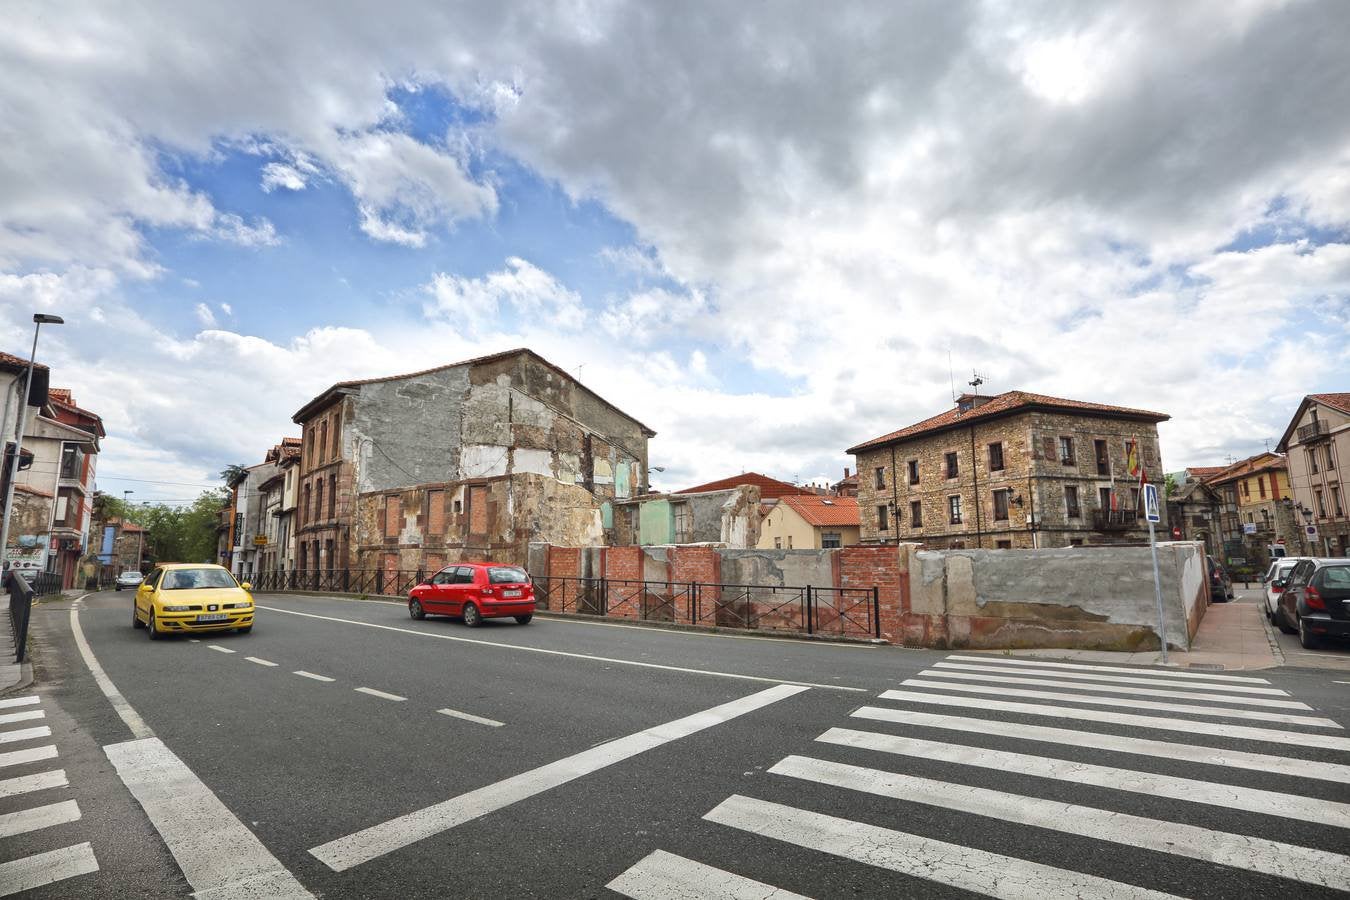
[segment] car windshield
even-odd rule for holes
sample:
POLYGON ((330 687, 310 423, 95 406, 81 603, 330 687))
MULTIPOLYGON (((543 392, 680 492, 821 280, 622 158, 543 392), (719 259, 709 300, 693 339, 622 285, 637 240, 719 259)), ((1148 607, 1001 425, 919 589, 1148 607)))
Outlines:
POLYGON ((203 568, 199 569, 182 569, 169 571, 164 578, 163 589, 170 590, 205 589, 216 588, 232 588, 237 586, 230 574, 221 569, 203 568))
POLYGON ((494 584, 507 584, 528 583, 528 576, 524 570, 516 567, 491 567, 489 571, 489 583, 494 584))

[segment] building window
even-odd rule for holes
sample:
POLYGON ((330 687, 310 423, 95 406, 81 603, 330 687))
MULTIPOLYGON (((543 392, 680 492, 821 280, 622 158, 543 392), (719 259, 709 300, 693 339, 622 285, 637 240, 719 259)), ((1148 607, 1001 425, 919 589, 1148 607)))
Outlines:
POLYGON ((1319 518, 1326 516, 1323 494, 1322 491, 1318 490, 1315 493, 1317 512, 1319 518))
POLYGON ((1241 484, 1241 493, 1244 498, 1249 498, 1250 494, 1249 483, 1244 480, 1241 484))
POLYGON ((440 490, 427 491, 428 512, 427 521, 427 529, 429 533, 438 535, 444 532, 445 528, 444 513, 444 491, 440 490))
POLYGON ((675 539, 675 543, 686 543, 693 540, 693 525, 690 504, 686 503, 673 504, 675 539))
POLYGON ((962 520, 961 511, 961 495, 951 495, 949 498, 949 520, 951 524, 961 524, 962 520))
POLYGON ((1006 521, 1009 517, 1009 505, 1010 491, 1005 489, 993 491, 994 509, 994 519, 997 521, 1006 521))
POLYGON ((1108 487, 1103 487, 1099 489, 1099 498, 1101 509, 1107 510, 1112 508, 1112 489, 1108 487))
MULTIPOLYGON (((455 499, 453 502, 453 513, 456 515, 461 515, 463 511, 462 506, 462 499, 455 499)), ((633 512, 636 518, 637 510, 638 509, 634 508, 633 512)))
POLYGON ((885 467, 876 467, 874 471, 874 485, 876 489, 883 489, 885 486, 885 467))
POLYGON ((989 467, 990 471, 1000 471, 1004 469, 1004 461, 1003 444, 999 442, 989 444, 988 448, 989 460, 989 467))
POLYGON ((917 460, 909 460, 907 464, 908 472, 908 483, 911 485, 917 485, 919 482, 919 469, 917 460))
POLYGON ((313 512, 311 504, 311 488, 308 484, 304 486, 303 515, 304 520, 303 524, 307 523, 313 519, 313 512))
POLYGON ((1316 474, 1320 471, 1318 465, 1315 449, 1309 449, 1307 452, 1307 457, 1311 474, 1316 474))
POLYGON ((1094 453, 1097 473, 1101 475, 1110 475, 1110 466, 1107 441, 1103 440, 1094 440, 1094 453))
POLYGON ((306 470, 313 467, 314 463, 314 429, 312 423, 307 430, 306 438, 305 465, 306 470))
POLYGON ((1070 436, 1060 436, 1059 441, 1061 462, 1065 465, 1075 465, 1074 443, 1074 439, 1070 436))
POLYGON ((996 543, 997 549, 1012 549, 1012 544, 1011 540, 998 540, 996 543))
POLYGON ((774 537, 774 549, 782 549, 782 537, 774 537))
POLYGON ((1067 519, 1081 518, 1081 513, 1078 486, 1064 486, 1067 515, 1067 519))
POLYGON ((793 549, 793 536, 788 534, 787 541, 787 549, 793 549))
POLYGON ((401 499, 398 495, 385 497, 385 526, 384 533, 386 538, 395 538, 399 536, 402 523, 401 499))
POLYGON ((328 423, 326 419, 321 425, 321 429, 318 447, 318 462, 323 463, 327 447, 328 423))
POLYGON ((842 538, 841 533, 835 532, 823 532, 821 538, 821 547, 826 549, 833 548, 838 548, 842 547, 842 538))
POLYGON ((920 501, 912 501, 910 505, 911 523, 911 528, 922 528, 922 505, 920 501))
POLYGON ((958 477, 959 473, 958 454, 955 452, 949 452, 945 454, 945 470, 947 479, 954 479, 958 477))
POLYGON ((1334 514, 1337 518, 1344 515, 1343 507, 1341 501, 1341 494, 1338 486, 1334 486, 1330 488, 1333 502, 1334 514))
POLYGON ((878 525, 878 531, 889 531, 889 526, 888 509, 886 505, 882 504, 876 506, 878 525))
POLYGON ((1336 466, 1333 454, 1333 446, 1329 443, 1325 448, 1325 468, 1329 471, 1335 470, 1336 466))
POLYGON ((336 501, 337 497, 336 482, 336 475, 329 475, 329 505, 328 512, 329 518, 336 518, 336 501))
POLYGON ((1079 547, 1083 546, 1083 539, 1070 539, 1070 547, 1079 547))
POLYGON ((1131 509, 1137 511, 1140 507, 1140 489, 1136 487, 1130 488, 1131 494, 1131 509))
POLYGON ((315 519, 321 518, 323 513, 323 481, 321 477, 315 482, 315 519))
POLYGON ((331 452, 331 459, 335 460, 340 457, 340 439, 341 435, 340 420, 336 415, 333 420, 333 428, 331 452))
POLYGON ((1258 476, 1258 490, 1260 499, 1264 499, 1266 496, 1266 488, 1264 476, 1258 476))
POLYGON ((60 477, 64 479, 74 479, 79 477, 80 450, 74 445, 63 447, 60 468, 60 477))

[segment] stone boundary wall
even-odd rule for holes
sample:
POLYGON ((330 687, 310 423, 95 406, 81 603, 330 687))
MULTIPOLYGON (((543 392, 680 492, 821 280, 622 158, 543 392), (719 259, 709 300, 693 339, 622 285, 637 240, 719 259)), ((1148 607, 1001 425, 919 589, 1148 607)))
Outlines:
MULTIPOLYGON (((1158 649, 1157 616, 1150 552, 1148 547, 1072 548, 1045 550, 923 550, 919 544, 861 545, 825 550, 735 550, 713 545, 681 545, 611 548, 568 548, 531 543, 528 569, 537 575, 633 581, 829 588, 878 588, 881 638, 897 644, 937 648, 1004 649, 1044 647, 1130 651, 1158 649)), ((1209 603, 1203 544, 1169 541, 1158 546, 1168 645, 1187 650, 1209 603)), ((662 620, 689 622, 687 599, 674 594, 672 608, 663 610, 662 620)), ((637 608, 621 604, 623 587, 610 584, 611 601, 620 604, 616 617, 638 618, 637 608)), ((791 627, 791 609, 767 627, 791 627)), ((835 623, 820 619, 816 630, 825 632, 835 623)))

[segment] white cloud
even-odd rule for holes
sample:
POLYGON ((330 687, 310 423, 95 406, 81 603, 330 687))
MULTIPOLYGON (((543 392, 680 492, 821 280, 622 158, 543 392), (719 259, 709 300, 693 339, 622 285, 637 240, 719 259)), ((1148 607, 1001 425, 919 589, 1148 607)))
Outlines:
POLYGON ((551 275, 523 259, 512 257, 506 260, 506 268, 474 279, 439 272, 423 289, 432 298, 423 306, 428 315, 479 332, 496 321, 503 312, 509 312, 527 322, 544 322, 554 328, 569 331, 579 328, 585 319, 580 296, 565 287, 551 275))
POLYGON ((211 309, 207 304, 199 302, 195 306, 194 310, 198 320, 203 327, 209 329, 214 329, 217 325, 216 319, 211 309))
POLYGON ((304 190, 307 185, 306 177, 294 167, 279 162, 271 162, 264 166, 262 172, 261 186, 264 191, 269 193, 277 188, 282 188, 292 191, 304 190))

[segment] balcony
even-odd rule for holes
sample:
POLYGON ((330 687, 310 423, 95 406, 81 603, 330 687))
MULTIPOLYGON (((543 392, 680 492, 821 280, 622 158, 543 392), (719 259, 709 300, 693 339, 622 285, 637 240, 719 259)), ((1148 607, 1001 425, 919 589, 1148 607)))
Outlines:
POLYGON ((1134 509, 1127 510, 1095 509, 1092 513, 1093 530, 1099 532, 1113 532, 1130 530, 1136 527, 1138 519, 1138 514, 1134 509))
POLYGON ((1320 420, 1315 420, 1309 424, 1301 426, 1297 429, 1298 443, 1307 443, 1322 439, 1329 438, 1330 434, 1329 429, 1326 423, 1320 420))

